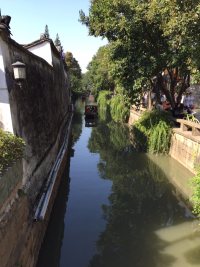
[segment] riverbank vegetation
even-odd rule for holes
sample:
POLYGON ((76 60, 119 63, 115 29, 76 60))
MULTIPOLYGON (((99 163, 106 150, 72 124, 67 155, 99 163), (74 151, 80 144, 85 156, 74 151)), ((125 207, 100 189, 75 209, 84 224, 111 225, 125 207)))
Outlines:
POLYGON ((148 152, 156 154, 159 153, 163 154, 167 154, 169 150, 171 137, 171 129, 173 125, 172 122, 170 114, 165 112, 162 112, 155 110, 151 111, 148 111, 144 112, 140 119, 132 126, 132 131, 131 129, 132 137, 132 141, 136 149, 141 151, 148 152))
POLYGON ((129 102, 127 100, 126 96, 122 93, 118 92, 120 93, 113 95, 113 93, 109 91, 100 91, 97 99, 97 103, 98 103, 101 115, 101 118, 104 118, 104 121, 107 117, 111 117, 116 122, 122 122, 127 121, 129 114, 130 110, 129 106, 129 102))
POLYGON ((191 183, 193 190, 193 194, 191 200, 191 201, 193 205, 193 212, 198 215, 200 215, 200 166, 198 169, 197 167, 197 172, 195 176, 192 178, 191 183))
POLYGON ((25 145, 24 141, 20 138, 17 137, 10 133, 4 131, 0 129, 0 152, 1 150, 0 157, 0 175, 5 171, 7 167, 11 166, 13 163, 14 162, 23 157, 23 152, 25 145))

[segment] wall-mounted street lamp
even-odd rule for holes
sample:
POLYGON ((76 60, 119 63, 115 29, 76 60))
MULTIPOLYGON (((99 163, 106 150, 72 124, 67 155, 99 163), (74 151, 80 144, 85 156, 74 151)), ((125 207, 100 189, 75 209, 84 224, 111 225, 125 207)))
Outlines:
POLYGON ((22 82, 26 79, 26 65, 23 63, 19 61, 16 62, 12 64, 14 74, 14 78, 19 86, 21 87, 22 86, 22 82))

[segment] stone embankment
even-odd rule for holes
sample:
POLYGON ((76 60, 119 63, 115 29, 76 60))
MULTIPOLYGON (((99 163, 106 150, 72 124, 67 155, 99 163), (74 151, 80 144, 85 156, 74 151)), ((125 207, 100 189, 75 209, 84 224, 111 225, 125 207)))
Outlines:
MULTIPOLYGON (((177 120, 177 127, 174 127, 171 141, 170 152, 170 156, 177 160, 179 162, 190 171, 195 174, 195 170, 196 166, 200 163, 200 135, 199 126, 198 124, 195 128, 195 124, 190 122, 186 122, 183 127, 183 125, 182 120, 177 120), (193 129, 191 126, 192 123, 193 129), (187 126, 188 123, 188 128, 187 126)), ((130 114, 129 121, 129 125, 131 125, 140 118, 140 117, 144 110, 139 110, 131 109, 130 114)))
MULTIPOLYGON (((173 132, 171 140, 170 152, 169 155, 188 170, 187 179, 179 177, 177 178, 173 174, 173 183, 177 188, 181 192, 185 199, 189 199, 192 194, 191 186, 189 184, 189 179, 194 176, 196 167, 200 164, 200 132, 198 135, 198 129, 194 131, 191 130, 191 127, 182 127, 181 123, 179 122, 176 127, 173 128, 173 132)), ((129 121, 129 125, 131 125, 138 120, 141 115, 143 111, 139 110, 131 109, 129 121)), ((158 159, 154 160, 157 164, 162 166, 162 161, 161 163, 158 159)))
MULTIPOLYGON (((21 183, 16 183, 11 195, 6 201, 6 205, 2 205, 0 212, 0 259, 1 257, 0 266, 3 267, 18 267, 27 266, 32 267, 36 266, 37 259, 43 238, 47 227, 51 212, 63 172, 65 168, 70 149, 69 144, 71 133, 71 119, 64 130, 64 137, 66 141, 65 149, 60 154, 59 162, 57 162, 58 169, 57 167, 54 186, 48 202, 46 213, 44 218, 35 220, 35 212, 37 209, 41 197, 44 193, 44 185, 38 198, 35 199, 34 204, 30 198, 29 190, 22 186, 22 177, 18 177, 19 181, 21 178, 21 183)), ((22 168, 18 166, 20 170, 22 168)), ((18 173, 20 176, 20 171, 18 173)))

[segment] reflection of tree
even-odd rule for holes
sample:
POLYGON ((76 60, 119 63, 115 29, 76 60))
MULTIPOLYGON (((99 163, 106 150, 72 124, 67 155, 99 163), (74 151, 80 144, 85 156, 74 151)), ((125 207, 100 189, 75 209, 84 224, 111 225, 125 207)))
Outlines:
POLYGON ((103 125, 101 122, 96 129, 94 127, 88 146, 92 152, 98 152, 100 155, 99 171, 102 178, 112 180, 113 184, 112 189, 112 193, 109 198, 109 204, 102 207, 107 224, 105 231, 101 234, 97 243, 98 252, 92 259, 89 266, 92 267, 130 267, 134 266, 139 267, 155 267, 170 266, 174 260, 172 256, 162 255, 158 252, 167 244, 156 237, 154 231, 162 227, 182 220, 182 216, 181 207, 179 207, 175 198, 171 193, 171 187, 163 173, 146 155, 133 152, 129 143, 126 129, 115 124, 103 125))
POLYGON ((80 101, 82 100, 77 100, 76 102, 74 115, 72 125, 72 131, 73 143, 76 143, 78 140, 81 134, 82 130, 83 113, 84 106, 84 102, 80 101))
POLYGON ((100 156, 103 156, 104 152, 105 149, 106 153, 109 151, 122 152, 128 150, 128 149, 130 145, 128 128, 127 127, 117 123, 111 122, 107 124, 101 121, 98 125, 97 128, 93 128, 93 129, 89 142, 88 146, 91 152, 98 152, 103 154, 100 156))

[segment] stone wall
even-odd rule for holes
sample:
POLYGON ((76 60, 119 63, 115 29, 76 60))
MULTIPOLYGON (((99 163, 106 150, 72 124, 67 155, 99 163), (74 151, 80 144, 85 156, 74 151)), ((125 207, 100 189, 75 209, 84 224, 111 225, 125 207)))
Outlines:
POLYGON ((65 154, 58 173, 52 196, 51 197, 46 216, 44 221, 34 221, 34 211, 30 205, 29 195, 21 191, 15 192, 15 201, 12 201, 12 204, 8 205, 4 212, 0 214, 0 267, 35 267, 36 265, 40 247, 47 227, 51 212, 63 172, 65 168, 70 149, 65 154))
POLYGON ((10 37, 0 30, 0 35, 1 61, 3 58, 3 67, 5 71, 6 87, 5 89, 8 97, 7 101, 10 108, 10 113, 12 120, 13 132, 18 136, 23 138, 26 144, 23 162, 22 184, 13 191, 10 198, 0 211, 0 266, 3 267, 27 266, 31 267, 35 266, 40 247, 54 200, 61 175, 65 162, 61 166, 48 210, 48 214, 44 221, 35 223, 33 220, 35 207, 42 191, 42 188, 51 170, 63 141, 64 133, 68 120, 71 115, 69 111, 70 101, 70 94, 68 86, 67 75, 62 61, 59 56, 59 53, 53 53, 52 60, 53 67, 43 59, 33 54, 10 38, 10 37), (26 66, 26 80, 19 86, 14 79, 12 64, 18 60, 22 61, 26 66))
MULTIPOLYGON (((171 141, 170 152, 170 156, 177 160, 180 163, 190 171, 194 173, 195 173, 195 169, 200 163, 200 137, 196 136, 192 136, 191 131, 182 132, 180 128, 174 128, 172 137, 171 141)), ((136 111, 132 109, 130 112, 129 123, 129 125, 131 125, 140 118, 141 114, 141 112, 136 111)))
POLYGON ((183 132, 179 129, 174 129, 171 141, 170 154, 171 158, 172 157, 182 164, 188 169, 192 172, 195 173, 195 168, 199 163, 200 165, 200 141, 199 137, 195 137, 190 134, 192 133, 183 132))
MULTIPOLYGON (((33 175, 37 168, 47 155, 55 143, 63 121, 67 114, 70 103, 69 91, 64 66, 60 58, 56 55, 53 56, 53 67, 44 60, 33 54, 5 35, 0 34, 0 41, 4 57, 4 63, 6 80, 9 94, 9 101, 10 105, 13 128, 14 133, 18 136, 22 137, 26 143, 26 146, 24 162, 24 172, 23 179, 24 183, 33 178, 33 175), (26 66, 26 74, 27 78, 20 88, 13 79, 13 74, 12 63, 16 62, 19 58, 26 66)), ((55 153, 50 161, 54 160, 56 152, 55 153)), ((42 173, 41 179, 44 179, 44 173, 42 173)), ((49 166, 46 171, 46 175, 49 171, 49 166)))

